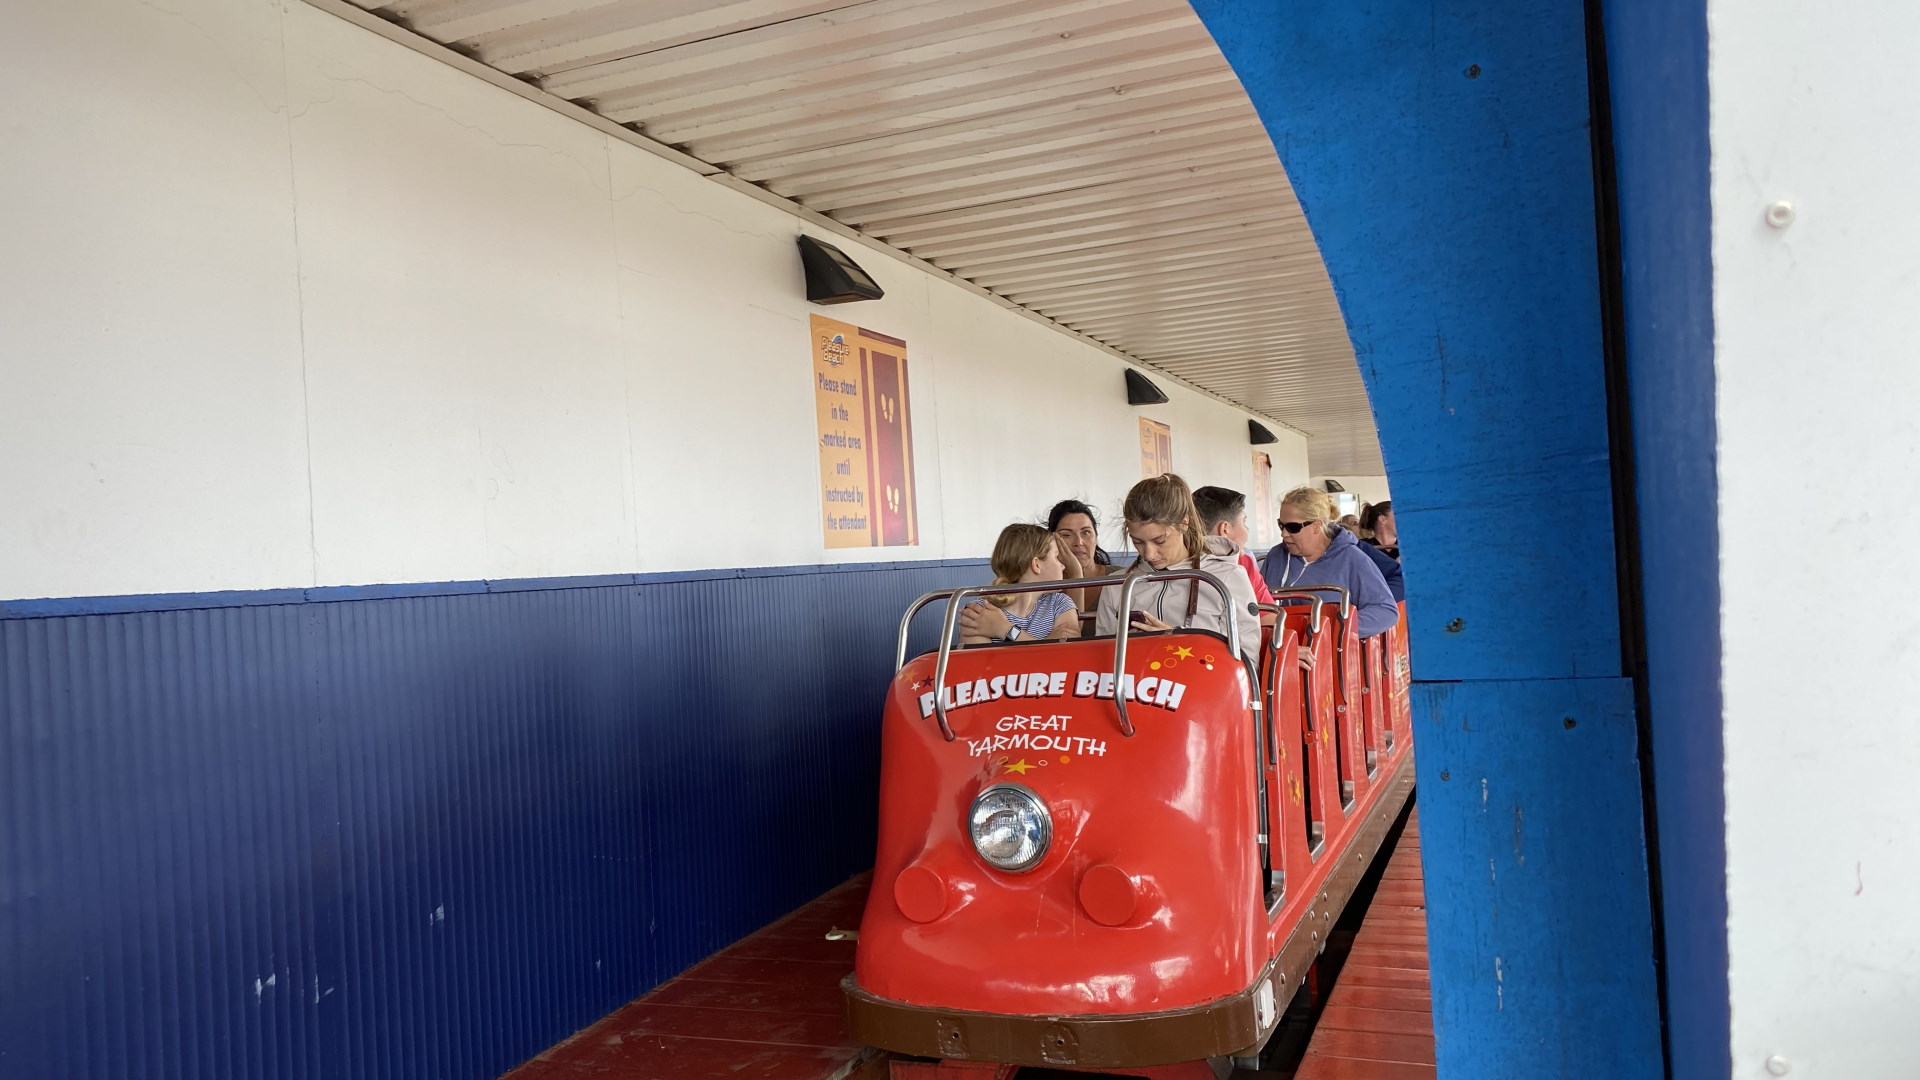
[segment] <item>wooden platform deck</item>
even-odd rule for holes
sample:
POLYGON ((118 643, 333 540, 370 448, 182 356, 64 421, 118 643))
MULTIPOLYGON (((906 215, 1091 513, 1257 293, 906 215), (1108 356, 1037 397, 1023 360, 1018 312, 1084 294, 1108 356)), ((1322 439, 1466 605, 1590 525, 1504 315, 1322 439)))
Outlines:
MULTIPOLYGON (((502 1080, 861 1080, 886 1076, 885 1061, 847 1038, 839 981, 853 967, 854 941, 827 939, 829 931, 856 929, 870 882, 864 874, 715 955, 507 1074, 502 1080)), ((1377 889, 1338 973, 1292 1080, 1432 1080, 1435 1076, 1425 912, 1416 810, 1390 855, 1377 889)))
POLYGON ((1398 840, 1351 949, 1339 971, 1294 1080, 1434 1080, 1435 1070, 1425 911, 1416 809, 1398 840))
POLYGON ((853 967, 855 942, 827 939, 829 931, 857 929, 871 876, 863 874, 711 957, 507 1074, 503 1080, 844 1080, 873 1058, 873 1052, 848 1040, 839 982, 853 967))

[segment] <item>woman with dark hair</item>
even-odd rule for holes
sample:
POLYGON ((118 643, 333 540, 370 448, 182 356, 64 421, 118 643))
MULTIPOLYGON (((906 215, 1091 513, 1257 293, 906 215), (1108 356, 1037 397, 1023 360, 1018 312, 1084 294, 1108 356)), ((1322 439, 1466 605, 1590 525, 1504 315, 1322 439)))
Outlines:
POLYGON ((1360 516, 1359 525, 1363 537, 1362 542, 1370 545, 1397 561, 1400 557, 1396 528, 1390 499, 1367 506, 1360 516))
MULTIPOLYGON (((1079 500, 1067 499, 1057 503, 1049 511, 1046 528, 1058 539, 1066 580, 1111 576, 1116 572, 1109 556, 1098 544, 1098 517, 1093 507, 1079 500)), ((1068 590, 1068 594, 1082 614, 1090 618, 1101 587, 1068 590)))

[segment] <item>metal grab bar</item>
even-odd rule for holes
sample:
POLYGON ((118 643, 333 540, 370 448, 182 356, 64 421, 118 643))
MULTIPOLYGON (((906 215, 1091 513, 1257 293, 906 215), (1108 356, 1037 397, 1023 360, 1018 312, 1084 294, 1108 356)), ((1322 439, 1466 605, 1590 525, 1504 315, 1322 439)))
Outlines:
POLYGON ((1131 737, 1135 734, 1122 690, 1126 647, 1131 631, 1131 603, 1135 588, 1142 582, 1154 581, 1193 580, 1196 590, 1203 581, 1221 594, 1223 609, 1227 616, 1227 638, 1235 656, 1245 663, 1245 658, 1240 656, 1237 628, 1237 615, 1231 594, 1223 583, 1214 575, 1195 569, 1167 570, 1123 577, 1118 607, 1119 611, 1115 637, 1115 700, 1120 728, 1124 736, 1131 737))
MULTIPOLYGON (((1324 592, 1338 593, 1340 606, 1340 627, 1335 639, 1335 655, 1336 675, 1342 702, 1347 701, 1350 695, 1347 675, 1345 642, 1351 621, 1352 610, 1349 591, 1343 587, 1334 585, 1301 586, 1270 590, 1278 597, 1283 593, 1289 596, 1301 596, 1324 592)), ((1343 703, 1340 710, 1347 708, 1343 703)), ((1320 610, 1316 603, 1315 611, 1320 610)))
POLYGON ((920 596, 908 607, 900 622, 896 640, 896 673, 904 667, 912 618, 927 605, 939 599, 955 597, 957 593, 966 592, 973 596, 1012 594, 1039 591, 1065 591, 1095 584, 1115 584, 1117 579, 1110 577, 1071 579, 1054 582, 976 586, 933 590, 920 596))
MULTIPOLYGON (((1281 648, 1286 628, 1284 619, 1279 618, 1281 607, 1277 604, 1255 604, 1256 611, 1277 616, 1271 640, 1263 651, 1259 663, 1248 665, 1255 698, 1255 730, 1259 746, 1256 751, 1256 786, 1261 808, 1257 819, 1261 838, 1262 878, 1261 894, 1264 906, 1274 899, 1274 872, 1271 843, 1272 826, 1267 772, 1278 768, 1279 715, 1281 670, 1281 648)), ((1318 609, 1316 604, 1313 610, 1316 622, 1318 609)))
POLYGON ((1270 592, 1278 599, 1281 595, 1307 597, 1312 597, 1319 603, 1328 602, 1314 594, 1325 593, 1338 593, 1342 620, 1350 617, 1352 605, 1349 592, 1345 587, 1334 585, 1319 585, 1317 586, 1293 586, 1270 588, 1270 592))
POLYGON ((943 616, 940 648, 937 656, 934 687, 936 720, 946 741, 951 742, 956 738, 947 716, 945 682, 958 616, 966 600, 977 594, 975 589, 963 588, 949 595, 947 608, 943 616))
POLYGON ((956 737, 947 718, 946 677, 959 614, 968 600, 983 596, 1066 590, 1091 582, 1103 581, 1111 583, 1111 578, 1001 584, 937 590, 924 594, 909 606, 901 621, 896 640, 896 674, 904 667, 910 627, 913 617, 929 603, 942 598, 948 599, 936 661, 934 693, 936 720, 946 741, 954 741, 956 737))
POLYGON ((1262 760, 1271 741, 1267 733, 1268 720, 1255 659, 1240 652, 1237 606, 1225 584, 1212 574, 1195 569, 1158 571, 1137 575, 1127 575, 1122 579, 1115 638, 1114 697, 1119 725, 1125 738, 1136 734, 1128 712, 1124 687, 1126 646, 1131 634, 1131 606, 1135 588, 1143 581, 1191 580, 1196 590, 1203 581, 1219 592, 1227 619, 1226 637, 1232 654, 1248 681, 1248 705, 1253 717, 1252 732, 1255 743, 1254 768, 1256 792, 1255 832, 1261 865, 1260 900, 1264 909, 1272 887, 1273 870, 1267 778, 1262 760))
POLYGON ((1121 616, 1115 639, 1115 700, 1123 733, 1130 738, 1134 733, 1121 690, 1125 652, 1131 621, 1127 616, 1135 586, 1143 582, 1187 579, 1208 584, 1221 594, 1227 621, 1227 635, 1238 658, 1238 615, 1227 587, 1215 576, 1199 570, 1169 570, 1129 576, 1119 580, 1109 577, 965 587, 930 591, 915 600, 903 614, 896 637, 896 674, 904 668, 911 621, 926 605, 943 598, 948 599, 936 660, 934 686, 936 720, 947 742, 956 738, 947 717, 946 679, 958 616, 968 600, 985 596, 1044 591, 1063 591, 1084 586, 1121 584, 1120 608, 1121 616))
MULTIPOLYGON (((1280 669, 1279 659, 1286 626, 1281 614, 1281 606, 1277 604, 1256 604, 1258 613, 1276 615, 1272 633, 1255 670, 1255 684, 1259 691, 1264 713, 1271 725, 1277 725, 1275 718, 1278 714, 1280 669)), ((1268 739, 1264 755, 1268 766, 1277 765, 1272 738, 1268 739)), ((1272 728, 1277 739, 1277 726, 1272 728)))
POLYGON ((1309 603, 1309 623, 1308 630, 1310 635, 1317 635, 1321 627, 1320 599, 1305 592, 1295 593, 1285 590, 1275 591, 1275 603, 1270 605, 1257 605, 1261 611, 1273 613, 1277 617, 1281 615, 1281 605, 1286 604, 1309 603))

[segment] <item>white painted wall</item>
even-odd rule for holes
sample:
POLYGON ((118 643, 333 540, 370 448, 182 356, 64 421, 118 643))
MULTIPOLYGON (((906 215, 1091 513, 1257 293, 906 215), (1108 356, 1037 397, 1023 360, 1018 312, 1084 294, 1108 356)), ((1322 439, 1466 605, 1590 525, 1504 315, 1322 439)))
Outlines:
POLYGON ((1913 181, 1920 168, 1920 70, 1913 64, 1920 5, 1884 0, 1841 12, 1787 0, 1713 0, 1709 6, 1713 222, 1722 566, 1731 1013, 1734 1077, 1767 1077, 1766 1059, 1778 1054, 1796 1079, 1909 1080, 1920 1072, 1920 777, 1920 564, 1911 550, 1920 525, 1920 222, 1913 181), (1766 205, 1791 200, 1798 220, 1784 231, 1762 224, 1766 205))
POLYGON ((1324 488, 1325 481, 1332 480, 1339 482, 1347 492, 1355 494, 1362 502, 1371 503, 1385 501, 1390 498, 1387 478, 1383 475, 1318 475, 1311 478, 1311 484, 1324 488))
MULTIPOLYGON (((1245 412, 1160 379, 1172 401, 1143 411, 1125 406, 1119 361, 889 257, 852 251, 889 292, 886 300, 824 311, 909 341, 922 545, 829 553, 822 545, 807 323, 793 217, 314 9, 276 0, 180 0, 167 10, 129 0, 0 6, 0 38, 16 45, 1 70, 0 323, 0 599, 982 556, 1001 526, 1072 494, 1112 510, 1138 475, 1136 416, 1172 424, 1176 468, 1194 482, 1251 488, 1245 412)), ((1263 419, 1282 436, 1272 453, 1275 493, 1306 477, 1305 440, 1263 419)))

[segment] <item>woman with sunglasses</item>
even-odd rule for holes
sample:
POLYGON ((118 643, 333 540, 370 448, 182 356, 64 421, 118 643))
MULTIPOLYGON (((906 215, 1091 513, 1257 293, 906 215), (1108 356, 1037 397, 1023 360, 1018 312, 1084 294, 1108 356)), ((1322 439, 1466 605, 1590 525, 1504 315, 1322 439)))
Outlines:
MULTIPOLYGON (((1305 487, 1292 490, 1283 497, 1279 517, 1283 544, 1269 551, 1262 576, 1271 589, 1338 585, 1347 591, 1358 621, 1359 634, 1363 639, 1383 632, 1398 623, 1399 609, 1380 569, 1352 533, 1336 525, 1331 501, 1323 490, 1305 487)), ((1326 593, 1327 601, 1337 600, 1338 594, 1326 593)))

